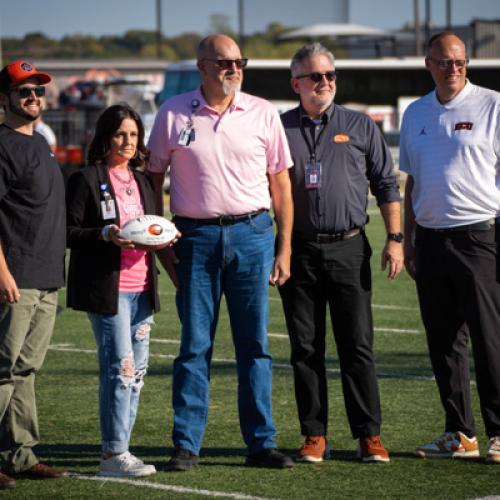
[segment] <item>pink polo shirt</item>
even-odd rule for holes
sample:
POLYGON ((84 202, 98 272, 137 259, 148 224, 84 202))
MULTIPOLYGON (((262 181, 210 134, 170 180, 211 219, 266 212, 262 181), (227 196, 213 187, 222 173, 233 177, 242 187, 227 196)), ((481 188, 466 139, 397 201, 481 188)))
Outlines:
POLYGON ((149 170, 153 172, 165 172, 170 165, 170 207, 173 214, 193 218, 207 218, 222 215, 239 215, 264 208, 269 210, 271 202, 267 174, 273 175, 291 166, 292 162, 285 134, 278 113, 272 104, 263 99, 240 92, 236 94, 232 104, 222 115, 207 105, 199 89, 169 99, 160 108, 151 133, 148 146, 151 152, 149 170), (188 146, 178 144, 181 134, 191 121, 195 136, 188 146), (196 100, 200 105, 192 107, 196 100))

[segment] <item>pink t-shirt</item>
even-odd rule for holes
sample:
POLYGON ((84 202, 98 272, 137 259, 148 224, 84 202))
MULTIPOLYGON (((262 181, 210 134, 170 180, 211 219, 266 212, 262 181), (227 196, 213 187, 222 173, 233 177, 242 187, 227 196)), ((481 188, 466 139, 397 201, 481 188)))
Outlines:
POLYGON ((148 144, 151 154, 149 168, 152 172, 165 172, 170 165, 170 206, 173 214, 194 218, 205 218, 223 215, 238 215, 270 207, 269 184, 267 174, 272 175, 293 165, 283 127, 277 111, 272 104, 263 99, 240 92, 236 94, 230 107, 222 115, 207 105, 199 89, 172 98, 162 105, 156 118, 148 144), (178 143, 182 132, 191 122, 195 139, 185 146, 178 143))
MULTIPOLYGON (((146 251, 139 250, 133 250, 121 249, 121 257, 119 291, 126 292, 140 292, 149 289, 149 276, 148 271, 150 258, 146 251)), ((138 186, 131 172, 128 173, 119 169, 116 173, 120 178, 126 181, 131 177, 132 181, 129 186, 117 180, 114 175, 110 174, 111 183, 115 194, 121 227, 123 227, 128 221, 145 214, 138 186), (125 191, 128 186, 132 191, 130 195, 125 191)))

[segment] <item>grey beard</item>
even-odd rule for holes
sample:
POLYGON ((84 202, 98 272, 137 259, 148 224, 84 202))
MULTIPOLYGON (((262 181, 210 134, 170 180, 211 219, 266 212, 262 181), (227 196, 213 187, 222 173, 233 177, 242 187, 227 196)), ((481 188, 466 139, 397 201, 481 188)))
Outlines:
POLYGON ((224 80, 223 85, 223 91, 226 96, 234 95, 235 94, 241 90, 241 82, 237 83, 233 83, 226 80, 224 80))

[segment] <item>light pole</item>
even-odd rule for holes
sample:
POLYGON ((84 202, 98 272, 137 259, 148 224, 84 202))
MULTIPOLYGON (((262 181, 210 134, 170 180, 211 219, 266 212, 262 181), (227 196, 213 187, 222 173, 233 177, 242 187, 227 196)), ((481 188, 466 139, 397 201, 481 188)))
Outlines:
POLYGON ((244 35, 244 0, 238 0, 238 25, 239 39, 239 43, 242 53, 244 50, 244 46, 245 42, 244 35))
POLYGON ((451 0, 446 0, 446 28, 449 32, 452 28, 451 15, 451 0))
POLYGON ((418 56, 422 55, 421 34, 420 26, 419 9, 419 0, 414 0, 414 21, 415 43, 415 55, 418 56))
POLYGON ((156 50, 157 58, 161 60, 162 52, 162 38, 161 15, 161 0, 156 0, 156 50))
POLYGON ((424 24, 425 28, 425 39, 426 43, 429 40, 430 36, 430 31, 431 17, 430 8, 431 8, 430 4, 430 0, 425 0, 425 20, 424 24))

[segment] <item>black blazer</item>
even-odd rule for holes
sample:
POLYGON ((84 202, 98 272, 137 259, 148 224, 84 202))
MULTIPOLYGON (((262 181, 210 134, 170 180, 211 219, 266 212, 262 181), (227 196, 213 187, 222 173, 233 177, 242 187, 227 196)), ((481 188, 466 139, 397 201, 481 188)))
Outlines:
MULTIPOLYGON (((113 243, 103 241, 100 237, 102 227, 109 224, 120 225, 118 210, 116 218, 103 220, 101 212, 102 193, 99 186, 107 183, 107 190, 116 203, 115 195, 109 177, 109 172, 107 166, 91 166, 73 173, 67 183, 67 245, 71 250, 67 286, 67 305, 73 309, 102 314, 116 314, 118 310, 118 301, 121 249, 113 243)), ((145 214, 155 214, 155 200, 153 188, 149 178, 144 172, 132 169, 133 174, 138 185, 140 192, 145 214)), ((152 251, 149 268, 151 289, 151 303, 154 312, 159 311, 159 299, 157 291, 157 271, 154 253, 152 251)))

